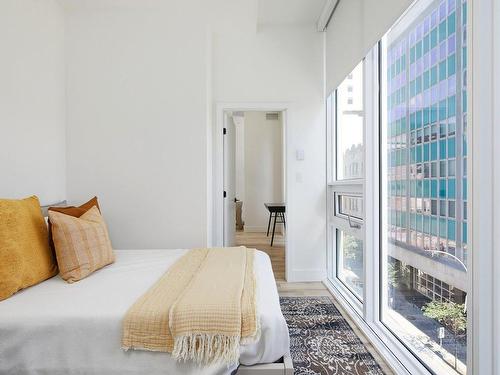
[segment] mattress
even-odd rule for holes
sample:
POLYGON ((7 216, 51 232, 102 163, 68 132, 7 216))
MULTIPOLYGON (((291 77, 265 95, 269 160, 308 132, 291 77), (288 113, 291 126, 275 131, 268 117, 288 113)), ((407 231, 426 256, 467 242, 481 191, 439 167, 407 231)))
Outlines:
MULTIPOLYGON (((73 284, 66 283, 58 276, 22 291, 0 303, 0 374, 48 374, 52 375, 87 374, 111 375, 116 374, 195 374, 204 375, 229 374, 236 368, 223 365, 198 366, 188 362, 180 364, 167 353, 126 350, 120 349, 122 320, 128 308, 187 250, 117 250, 116 262, 73 284)), ((280 308, 278 295, 269 257, 265 253, 257 251, 255 261, 259 317, 261 325, 261 335, 259 341, 241 347, 240 363, 246 365, 274 362, 289 352, 289 340, 288 329, 280 308)))

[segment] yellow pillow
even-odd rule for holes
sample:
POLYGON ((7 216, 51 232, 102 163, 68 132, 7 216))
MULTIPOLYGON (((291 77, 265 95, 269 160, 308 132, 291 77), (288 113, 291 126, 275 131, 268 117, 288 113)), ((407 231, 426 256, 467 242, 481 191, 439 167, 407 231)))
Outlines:
POLYGON ((93 272, 109 264, 114 262, 115 258, 105 223, 98 209, 94 206, 79 218, 54 211, 49 211, 49 218, 52 225, 52 237, 54 242, 56 255, 61 277, 65 280, 70 283, 80 280, 84 278, 93 272))
POLYGON ((41 211, 38 197, 34 196, 20 200, 0 199, 0 300, 6 299, 18 291, 41 282, 57 274, 57 266, 49 246, 47 227, 41 211))

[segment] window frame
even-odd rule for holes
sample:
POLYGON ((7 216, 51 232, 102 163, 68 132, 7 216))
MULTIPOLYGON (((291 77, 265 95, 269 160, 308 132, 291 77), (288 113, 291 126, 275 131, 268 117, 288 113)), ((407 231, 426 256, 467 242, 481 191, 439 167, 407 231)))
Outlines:
MULTIPOLYGON (((337 168, 336 147, 338 138, 337 115, 338 89, 334 90, 327 98, 326 102, 327 116, 327 251, 327 278, 326 283, 329 288, 334 288, 355 310, 357 315, 363 315, 366 308, 366 299, 370 297, 371 292, 367 292, 367 288, 371 289, 367 282, 366 258, 368 255, 366 234, 367 230, 366 219, 366 189, 367 169, 366 165, 367 159, 367 128, 373 128, 373 116, 374 104, 368 102, 373 99, 371 83, 374 72, 378 67, 375 63, 374 56, 378 55, 378 46, 375 46, 361 62, 363 71, 363 107, 364 111, 363 122, 363 155, 364 165, 363 170, 364 176, 360 178, 344 179, 337 179, 336 166, 337 168), (362 296, 358 295, 338 277, 338 262, 340 249, 338 248, 337 229, 362 241, 363 245, 363 271, 364 283, 362 296), (339 195, 355 196, 363 198, 363 218, 351 217, 351 224, 360 226, 360 228, 351 228, 347 215, 340 213, 337 199, 339 195)), ((351 72, 345 78, 352 78, 351 72)))

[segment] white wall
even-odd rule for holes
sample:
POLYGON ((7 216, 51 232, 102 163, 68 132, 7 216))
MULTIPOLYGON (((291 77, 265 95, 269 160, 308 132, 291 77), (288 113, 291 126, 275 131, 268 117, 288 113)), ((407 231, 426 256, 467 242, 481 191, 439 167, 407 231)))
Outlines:
POLYGON ((365 57, 368 52, 381 38, 414 0, 350 0, 348 1, 340 1, 328 25, 326 36, 326 84, 328 93, 334 90, 351 70, 365 57))
POLYGON ((207 125, 208 71, 206 25, 201 7, 197 2, 170 2, 158 1, 136 2, 95 2, 85 8, 69 7, 67 17, 67 80, 68 104, 67 151, 68 197, 70 201, 81 202, 94 195, 98 196, 108 223, 113 244, 116 248, 167 248, 204 246, 207 242, 207 125), (190 25, 184 23, 189 14, 190 25))
POLYGON ((288 208, 287 257, 291 280, 321 280, 325 275, 325 141, 323 78, 323 36, 312 27, 288 27, 256 29, 256 2, 251 0, 181 1, 70 1, 67 13, 67 92, 68 102, 67 147, 68 199, 80 202, 95 194, 99 196, 115 248, 164 248, 201 246, 211 242, 212 164, 207 158, 211 153, 211 139, 221 135, 212 133, 212 106, 220 101, 259 102, 287 102, 287 198, 288 208), (295 151, 299 148, 305 151, 305 161, 295 161, 295 151))
POLYGON ((263 232, 267 230, 269 215, 263 203, 272 202, 283 202, 283 138, 281 118, 277 120, 266 120, 266 112, 251 111, 245 112, 244 139, 244 151, 245 195, 243 203, 243 219, 245 223, 244 231, 249 232, 263 232))
POLYGON ((65 66, 64 43, 64 14, 56 0, 1 0, 0 5, 0 188, 0 198, 19 198, 37 194, 42 204, 51 204, 65 199, 65 95, 64 76, 65 66))
MULTIPOLYGON (((325 165, 325 120, 323 86, 323 36, 312 27, 297 27, 263 28, 257 31, 250 28, 239 30, 233 29, 226 33, 218 32, 214 34, 212 59, 213 75, 213 97, 215 102, 260 103, 287 102, 288 109, 286 115, 287 161, 286 181, 287 205, 287 270, 290 281, 309 280, 322 280, 326 274, 325 248, 326 244, 325 231, 325 190, 326 186, 325 165), (298 162, 295 158, 296 149, 304 149, 305 160, 298 162)), ((243 24, 247 24, 244 13, 239 12, 232 17, 243 24)))

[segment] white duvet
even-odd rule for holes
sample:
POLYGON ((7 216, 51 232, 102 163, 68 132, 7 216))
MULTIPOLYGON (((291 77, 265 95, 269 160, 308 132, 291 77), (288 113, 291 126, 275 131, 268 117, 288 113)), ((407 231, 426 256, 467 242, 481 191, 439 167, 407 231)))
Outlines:
MULTIPOLYGON (((207 375, 231 373, 235 368, 220 366, 201 367, 188 363, 178 363, 167 353, 136 351, 132 350, 125 352, 120 348, 122 319, 127 310, 186 250, 116 250, 117 262, 96 272, 85 279, 73 284, 67 284, 58 276, 20 292, 8 299, 0 302, 0 374, 18 375, 31 374, 63 375, 78 374, 120 375, 131 374, 192 374, 207 375)), ((281 312, 277 290, 268 256, 262 252, 257 252, 255 265, 257 282, 258 304, 262 333, 258 342, 241 347, 240 363, 247 365, 274 362, 289 351, 288 328, 281 312)))

